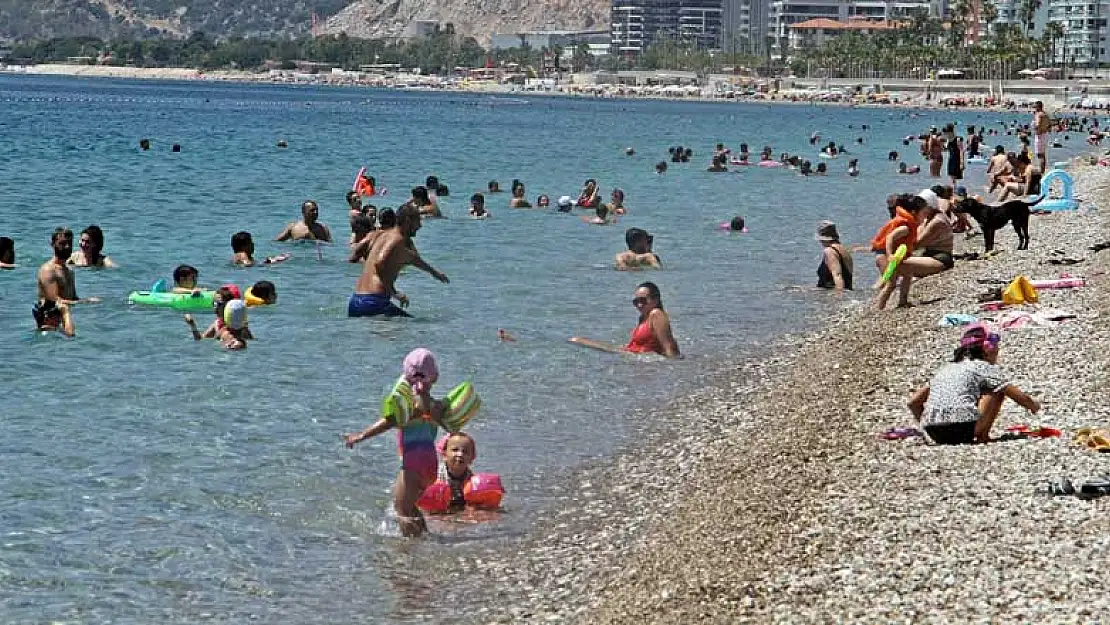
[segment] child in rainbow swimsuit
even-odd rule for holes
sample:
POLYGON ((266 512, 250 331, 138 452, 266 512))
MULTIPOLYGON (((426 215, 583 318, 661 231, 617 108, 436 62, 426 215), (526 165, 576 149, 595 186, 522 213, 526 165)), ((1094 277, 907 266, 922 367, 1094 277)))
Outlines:
POLYGON ((438 465, 435 441, 439 427, 456 431, 444 425, 445 403, 430 396, 430 390, 439 378, 434 355, 426 348, 417 348, 404 358, 402 376, 383 403, 383 417, 362 432, 344 435, 345 444, 351 449, 357 443, 398 426, 398 441, 401 465, 394 489, 394 505, 402 534, 407 537, 418 536, 427 530, 423 515, 416 504, 426 489, 436 481, 438 465))

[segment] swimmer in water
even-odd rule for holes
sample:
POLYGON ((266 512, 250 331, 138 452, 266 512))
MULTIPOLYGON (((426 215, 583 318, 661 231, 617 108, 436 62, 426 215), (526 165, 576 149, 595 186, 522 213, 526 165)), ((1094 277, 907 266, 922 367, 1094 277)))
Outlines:
POLYGON ((659 175, 665 174, 668 168, 668 164, 665 161, 661 161, 655 164, 655 173, 659 175))
POLYGON ((588 223, 594 225, 607 225, 616 221, 612 217, 607 204, 600 204, 595 210, 595 216, 587 218, 586 216, 582 216, 582 219, 588 223))
POLYGON ((501 192, 498 182, 495 180, 489 180, 487 187, 487 191, 490 193, 497 193, 501 192))
POLYGON ((418 185, 411 190, 411 199, 403 206, 411 206, 417 209, 418 213, 421 217, 436 218, 442 218, 443 216, 437 204, 431 202, 427 188, 418 185))
POLYGON ((512 196, 509 203, 509 208, 531 208, 532 206, 525 198, 525 185, 519 180, 514 179, 512 184, 511 191, 512 196))
POLYGON ((474 193, 470 199, 470 205, 469 214, 476 219, 485 219, 490 217, 490 213, 486 210, 484 196, 480 193, 474 193))
POLYGON ((375 229, 375 224, 368 216, 360 215, 352 221, 353 236, 356 241, 350 246, 351 252, 347 262, 356 263, 364 261, 377 234, 382 231, 375 229))
POLYGON ((644 282, 638 286, 634 294, 633 303, 640 315, 638 324, 632 332, 629 343, 623 347, 580 337, 571 337, 570 342, 592 348, 615 353, 625 352, 632 353, 655 353, 671 358, 681 358, 678 345, 673 335, 669 318, 662 305, 660 291, 653 282, 644 282))
POLYGON ((233 252, 231 263, 235 265, 246 267, 254 266, 255 262, 253 258, 253 253, 255 249, 251 234, 245 231, 241 231, 234 234, 231 239, 231 245, 233 252))
MULTIPOLYGON (((80 299, 76 293, 74 272, 66 264, 73 251, 73 232, 66 228, 57 228, 51 236, 53 257, 40 267, 37 274, 38 290, 38 300, 31 310, 38 330, 60 330, 67 335, 65 318, 69 313, 69 306, 78 303, 96 303, 101 301, 97 298, 80 299)), ((67 325, 72 328, 72 318, 67 325)))
POLYGON ((646 268, 661 268, 661 262, 659 256, 653 252, 653 236, 643 229, 637 228, 629 228, 626 232, 626 240, 627 250, 618 254, 615 258, 615 266, 617 270, 632 270, 646 268))
POLYGON ((408 298, 396 289, 395 282, 401 270, 406 266, 410 265, 428 273, 442 283, 449 283, 448 277, 424 261, 417 250, 412 240, 422 225, 418 209, 411 205, 405 205, 398 211, 396 226, 385 231, 374 241, 364 266, 363 272, 356 282, 354 292, 350 299, 347 316, 354 317, 368 316, 405 317, 411 316, 401 308, 408 306, 408 298), (391 299, 397 299, 399 306, 392 304, 391 299))
POLYGON ((598 187, 596 180, 591 178, 586 180, 580 195, 575 203, 577 207, 595 209, 599 207, 601 203, 598 187))
POLYGON ((272 282, 263 280, 257 282, 247 289, 244 295, 244 300, 248 306, 257 305, 272 305, 277 303, 277 294, 275 285, 272 282), (260 304, 250 303, 251 298, 256 298, 262 302, 260 304))
POLYGON ((856 177, 860 174, 860 170, 858 164, 858 159, 850 159, 847 172, 850 177, 856 177))
POLYGON ((0 237, 0 269, 5 270, 15 269, 17 267, 16 263, 15 246, 14 240, 9 237, 0 237))
POLYGON ((197 280, 199 276, 199 272, 196 268, 186 264, 182 264, 175 268, 173 275, 174 282, 173 293, 199 293, 202 289, 197 284, 197 280))
POLYGON ((536 206, 539 208, 548 208, 550 205, 550 200, 549 196, 545 194, 541 194, 536 201, 536 206))
POLYGON ((822 162, 817 164, 815 174, 821 176, 827 175, 827 167, 825 163, 822 162))
POLYGON ((899 163, 898 173, 900 174, 911 175, 919 173, 921 169, 920 166, 915 165, 911 167, 904 162, 899 163))
POLYGON ((728 171, 727 165, 727 157, 723 155, 718 155, 713 157, 711 164, 707 169, 707 171, 717 173, 728 171))
POLYGON ((616 188, 611 192, 611 202, 607 205, 610 212, 616 215, 622 215, 626 214, 627 210, 624 205, 624 193, 622 189, 616 188))
POLYGON ((72 254, 67 263, 74 266, 100 268, 114 268, 115 266, 110 257, 103 254, 104 236, 102 229, 96 225, 91 225, 81 232, 79 240, 80 250, 72 254))
POLYGON ((747 231, 744 218, 741 216, 734 216, 728 224, 728 230, 731 232, 735 232, 742 233, 747 231))
POLYGON ((232 301, 239 300, 241 294, 238 287, 230 283, 217 289, 213 295, 213 312, 216 317, 203 333, 198 331, 194 317, 190 314, 184 315, 184 321, 191 331, 194 340, 212 339, 220 338, 226 324, 224 312, 227 304, 232 301))
MULTIPOLYGON (((419 536, 427 530, 425 519, 416 504, 423 493, 436 479, 438 468, 435 440, 438 429, 442 427, 446 406, 444 402, 431 396, 431 389, 438 380, 438 369, 434 354, 425 348, 417 348, 408 354, 403 361, 401 377, 411 390, 413 418, 401 426, 398 438, 401 464, 393 489, 393 503, 402 535, 409 537, 419 536)), ((361 432, 344 434, 342 438, 348 448, 396 427, 394 422, 382 415, 375 423, 361 432)), ((407 221, 409 217, 402 208, 401 219, 407 221)))
POLYGON ((300 221, 289 224, 275 239, 275 241, 302 240, 313 240, 327 242, 332 242, 331 233, 327 226, 322 223, 318 222, 319 208, 315 200, 307 200, 301 205, 302 217, 300 221))

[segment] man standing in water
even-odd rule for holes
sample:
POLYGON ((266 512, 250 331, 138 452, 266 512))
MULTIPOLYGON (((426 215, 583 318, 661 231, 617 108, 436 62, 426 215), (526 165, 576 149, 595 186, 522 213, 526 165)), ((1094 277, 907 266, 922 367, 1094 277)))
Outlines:
POLYGON ((412 239, 421 226, 421 217, 418 207, 407 203, 398 212, 396 226, 383 232, 375 239, 349 302, 348 316, 353 317, 369 316, 404 317, 412 316, 400 308, 408 306, 408 297, 396 290, 394 283, 401 269, 407 265, 411 265, 429 274, 440 282, 449 283, 448 277, 424 261, 413 244, 412 239), (392 303, 390 299, 397 299, 401 307, 392 303))
POLYGON ((1044 110, 1043 102, 1037 101, 1034 106, 1034 112, 1032 124, 1032 128, 1034 133, 1034 153, 1039 162, 1041 172, 1047 171, 1047 154, 1048 133, 1051 127, 1051 122, 1048 116, 1044 110))
POLYGON ((66 228, 57 228, 52 235, 51 241, 54 257, 40 267, 37 275, 38 289, 38 300, 32 310, 38 330, 53 330, 60 329, 67 334, 72 334, 72 321, 68 319, 68 306, 80 302, 95 303, 99 301, 96 297, 81 301, 77 296, 73 271, 66 264, 73 251, 73 232, 66 228))
POLYGON ((302 220, 288 225, 275 239, 275 241, 300 240, 316 240, 330 243, 332 240, 330 231, 326 225, 318 222, 319 210, 317 203, 313 200, 307 200, 302 205, 302 220))

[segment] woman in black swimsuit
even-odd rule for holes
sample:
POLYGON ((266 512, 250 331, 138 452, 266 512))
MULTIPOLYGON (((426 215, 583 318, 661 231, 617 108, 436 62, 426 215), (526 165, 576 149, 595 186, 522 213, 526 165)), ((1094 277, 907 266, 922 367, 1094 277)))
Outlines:
POLYGON ((853 290, 853 261, 850 253, 841 243, 835 223, 828 221, 820 222, 815 238, 823 245, 823 258, 817 270, 818 281, 817 286, 824 289, 853 290))

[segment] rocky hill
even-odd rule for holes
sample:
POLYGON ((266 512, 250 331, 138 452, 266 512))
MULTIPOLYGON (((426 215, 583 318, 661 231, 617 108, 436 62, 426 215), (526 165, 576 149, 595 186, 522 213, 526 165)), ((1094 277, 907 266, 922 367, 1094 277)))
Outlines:
POLYGON ((603 28, 607 20, 609 0, 356 0, 160 0, 0 0, 0 40, 82 36, 103 38, 122 37, 186 36, 198 30, 215 37, 238 36, 298 36, 310 32, 313 13, 319 17, 321 32, 334 33, 344 32, 353 37, 400 37, 411 20, 433 20, 454 25, 457 34, 472 36, 486 44, 493 32, 512 32, 541 28, 603 28))
POLYGON ((357 0, 326 21, 326 31, 333 33, 344 32, 351 36, 375 38, 402 35, 407 25, 414 20, 430 20, 453 24, 456 33, 472 36, 486 46, 494 32, 509 33, 541 29, 607 29, 610 0, 357 0))

